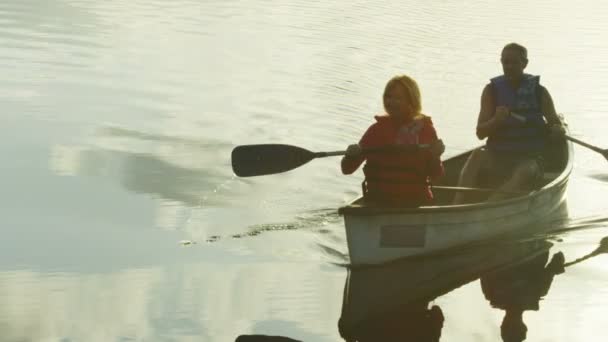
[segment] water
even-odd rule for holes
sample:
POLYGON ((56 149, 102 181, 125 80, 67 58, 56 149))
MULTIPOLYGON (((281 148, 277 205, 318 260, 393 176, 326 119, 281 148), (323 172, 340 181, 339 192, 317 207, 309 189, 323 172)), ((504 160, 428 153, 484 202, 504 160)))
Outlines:
MULTIPOLYGON (((608 137, 604 132, 608 103, 607 32, 608 5, 600 1, 427 1, 349 2, 265 1, 181 1, 5 0, 0 5, 0 157, 0 209, 0 341, 230 341, 243 334, 281 335, 304 341, 338 341, 347 263, 343 223, 335 209, 357 195, 362 174, 341 177, 336 158, 319 159, 291 172, 275 176, 238 179, 230 169, 230 152, 235 145, 259 143, 287 143, 319 151, 339 150, 358 139, 380 109, 384 83, 394 74, 408 73, 421 84, 424 110, 431 115, 447 146, 446 157, 478 145, 474 132, 481 90, 489 78, 500 73, 499 51, 506 42, 517 41, 529 47, 530 73, 539 74, 577 138, 608 147, 608 137)), ((555 277, 537 309, 523 313, 529 341, 601 341, 608 299, 605 255, 600 254, 570 267, 555 277)), ((567 263, 592 252, 608 234, 606 208, 608 164, 599 154, 577 147, 575 168, 568 191, 569 219, 555 224, 562 233, 549 239, 548 255, 563 252, 567 263)), ((499 341, 503 309, 491 307, 476 279, 431 300, 443 310, 442 340, 499 341)))

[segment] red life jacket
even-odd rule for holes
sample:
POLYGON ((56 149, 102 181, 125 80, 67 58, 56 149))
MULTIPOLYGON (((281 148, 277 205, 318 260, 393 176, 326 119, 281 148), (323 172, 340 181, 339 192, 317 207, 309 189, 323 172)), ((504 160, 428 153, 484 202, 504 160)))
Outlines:
MULTIPOLYGON (((421 149, 417 151, 401 153, 371 153, 366 156, 367 161, 363 169, 365 175, 364 194, 370 200, 386 203, 397 204, 401 206, 416 206, 428 204, 432 201, 433 196, 429 186, 430 177, 437 177, 443 175, 443 166, 438 158, 433 157, 429 149, 421 149)), ((360 145, 364 148, 391 145, 428 144, 437 140, 437 135, 429 116, 420 115, 410 122, 399 122, 388 116, 384 115, 375 117, 377 121, 368 130, 360 141, 360 145)))

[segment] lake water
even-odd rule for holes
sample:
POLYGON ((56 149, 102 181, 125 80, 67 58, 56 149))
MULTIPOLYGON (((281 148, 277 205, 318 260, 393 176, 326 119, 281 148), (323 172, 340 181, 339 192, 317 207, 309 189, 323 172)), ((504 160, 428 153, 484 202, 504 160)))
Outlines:
MULTIPOLYGON (((447 146, 445 158, 480 144, 474 134, 481 91, 489 78, 501 73, 499 54, 503 45, 514 40, 529 47, 529 73, 539 74, 569 123, 573 136, 608 148, 608 39, 608 3, 599 0, 481 1, 352 1, 82 0, 3 0, 0 4, 0 234, 0 341, 233 341, 239 335, 261 334, 286 336, 301 341, 338 341, 348 261, 343 222, 336 209, 358 195, 362 173, 342 177, 337 157, 320 159, 285 174, 240 179, 231 172, 230 152, 237 144, 286 143, 317 151, 341 150, 358 139, 381 109, 382 88, 391 76, 405 72, 417 79, 422 90, 424 111, 431 115, 447 146)), ((535 308, 527 308, 523 315, 529 341, 604 341, 608 300, 608 258, 601 254, 569 267, 554 277, 535 308)), ((554 223, 563 233, 536 243, 531 249, 545 261, 560 251, 568 263, 593 252, 608 233, 608 163, 598 154, 576 146, 575 168, 568 187, 568 219, 554 223)), ((460 276, 428 304, 440 307, 444 317, 441 341, 500 341, 504 311, 483 296, 493 278, 481 282, 474 276, 465 284, 460 276)), ((490 267, 491 258, 524 244, 463 253, 437 262, 436 270, 451 264, 458 269, 490 267)), ((380 294, 385 290, 357 275, 364 293, 380 294)), ((438 282, 425 281, 415 288, 431 290, 438 282)), ((405 278, 402 296, 416 283, 405 278)), ((416 275, 418 265, 407 264, 403 268, 416 275)))

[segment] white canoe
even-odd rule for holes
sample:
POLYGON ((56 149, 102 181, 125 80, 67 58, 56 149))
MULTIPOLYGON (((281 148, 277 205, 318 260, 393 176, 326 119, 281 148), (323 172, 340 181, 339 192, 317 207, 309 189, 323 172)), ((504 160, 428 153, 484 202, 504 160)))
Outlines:
POLYGON ((568 179, 572 169, 572 144, 565 140, 547 148, 545 155, 545 172, 544 185, 539 189, 526 194, 494 202, 480 202, 457 205, 451 204, 456 191, 445 188, 455 187, 461 170, 471 151, 455 156, 444 161, 446 175, 434 190, 435 205, 415 208, 392 208, 367 205, 362 197, 339 209, 339 213, 344 216, 346 234, 351 266, 379 264, 406 257, 428 254, 501 235, 538 222, 550 216, 564 201, 568 179))

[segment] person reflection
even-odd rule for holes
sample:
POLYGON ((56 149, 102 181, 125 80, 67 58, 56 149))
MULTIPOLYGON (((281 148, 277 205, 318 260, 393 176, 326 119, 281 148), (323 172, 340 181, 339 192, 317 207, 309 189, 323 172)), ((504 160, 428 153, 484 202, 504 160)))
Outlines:
POLYGON ((501 337, 504 342, 520 342, 525 340, 527 336, 527 327, 523 320, 523 312, 529 310, 538 311, 540 298, 546 296, 556 274, 564 273, 564 256, 562 252, 555 253, 548 264, 549 251, 545 251, 531 259, 519 264, 487 274, 481 277, 481 285, 483 294, 493 307, 504 310, 505 314, 501 326, 501 337))
POLYGON ((440 340, 444 319, 443 312, 439 306, 434 305, 429 308, 429 302, 425 301, 420 301, 405 305, 394 311, 379 316, 358 325, 349 331, 341 324, 339 324, 340 334, 345 341, 350 342, 374 342, 378 341, 389 342, 395 341, 404 342, 408 341, 425 342, 435 342, 440 340))

